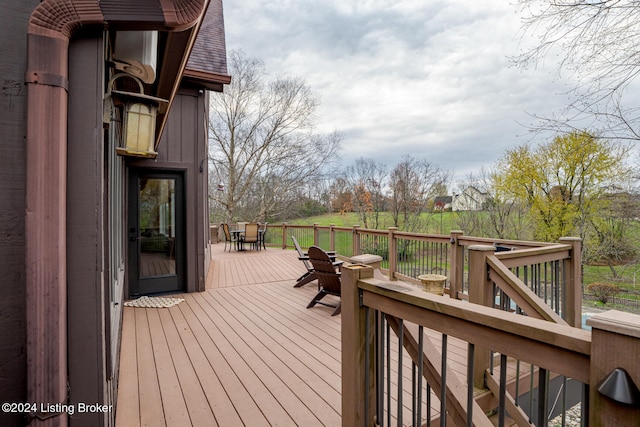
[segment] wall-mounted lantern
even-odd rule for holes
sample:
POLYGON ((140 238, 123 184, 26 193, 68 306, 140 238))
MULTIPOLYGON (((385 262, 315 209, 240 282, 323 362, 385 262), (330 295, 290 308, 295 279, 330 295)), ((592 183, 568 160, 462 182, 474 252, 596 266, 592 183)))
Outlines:
POLYGON ((116 152, 121 155, 156 158, 157 154, 155 150, 155 126, 157 110, 156 106, 150 103, 142 102, 138 102, 135 100, 127 100, 124 104, 123 141, 124 146, 116 148, 116 152))
POLYGON ((121 108, 123 113, 121 147, 117 147, 116 151, 119 155, 152 158, 158 157, 155 148, 155 133, 156 117, 159 106, 164 103, 168 104, 167 100, 150 96, 144 94, 142 82, 138 79, 130 75, 126 75, 138 83, 140 92, 138 93, 111 89, 113 82, 117 78, 125 75, 119 74, 110 80, 108 93, 106 98, 112 102, 113 107, 121 108))

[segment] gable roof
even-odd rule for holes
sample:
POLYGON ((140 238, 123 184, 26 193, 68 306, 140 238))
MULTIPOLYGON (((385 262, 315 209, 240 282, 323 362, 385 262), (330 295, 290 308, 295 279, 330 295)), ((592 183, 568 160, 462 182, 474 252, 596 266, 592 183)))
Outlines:
POLYGON ((211 0, 198 34, 183 75, 186 82, 192 82, 211 90, 222 91, 222 85, 230 83, 231 78, 228 74, 227 67, 226 44, 222 0, 211 0))
POLYGON ((452 196, 436 196, 434 199, 434 204, 447 204, 452 202, 452 196))

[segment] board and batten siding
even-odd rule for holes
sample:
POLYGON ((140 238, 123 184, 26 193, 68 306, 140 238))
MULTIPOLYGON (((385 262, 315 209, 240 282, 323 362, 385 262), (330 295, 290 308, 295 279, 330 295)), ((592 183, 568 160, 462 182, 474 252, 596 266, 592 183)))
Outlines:
POLYGON ((207 191, 208 185, 207 132, 208 92, 197 88, 181 88, 173 101, 157 151, 159 156, 153 160, 137 160, 130 163, 132 167, 182 172, 184 176, 185 189, 186 277, 186 292, 204 291, 208 264, 209 244, 208 203, 207 191))

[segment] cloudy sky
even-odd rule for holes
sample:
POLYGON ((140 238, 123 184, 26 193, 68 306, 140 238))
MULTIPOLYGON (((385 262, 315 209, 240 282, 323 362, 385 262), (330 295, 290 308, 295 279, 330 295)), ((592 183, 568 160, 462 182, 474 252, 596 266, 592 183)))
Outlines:
POLYGON ((322 98, 316 121, 320 129, 328 132, 336 130, 343 134, 343 166, 360 157, 372 158, 392 166, 406 153, 452 171, 457 180, 495 163, 508 148, 528 142, 531 138, 523 125, 533 122, 527 113, 550 113, 561 107, 565 86, 557 80, 552 67, 524 72, 512 66, 508 58, 518 53, 520 18, 509 0, 244 0, 223 2, 228 50, 240 49, 250 56, 261 58, 270 74, 300 77, 322 98))

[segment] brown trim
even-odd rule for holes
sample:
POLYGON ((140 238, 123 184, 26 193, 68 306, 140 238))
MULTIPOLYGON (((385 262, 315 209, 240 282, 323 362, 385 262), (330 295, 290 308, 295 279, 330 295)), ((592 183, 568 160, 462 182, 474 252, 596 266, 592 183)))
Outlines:
POLYGON ((187 68, 184 72, 183 77, 193 79, 199 81, 210 83, 227 84, 231 84, 231 76, 203 71, 196 70, 187 68))
MULTIPOLYGON (((26 136, 27 166, 25 240, 27 331, 27 402, 65 403, 67 399, 67 319, 66 222, 67 116, 68 48, 70 38, 81 28, 107 25, 98 0, 45 0, 34 9, 29 22, 27 34, 28 51, 26 79, 27 85, 27 132, 26 136)), ((208 0, 160 0, 165 22, 144 23, 145 29, 153 27, 160 30, 181 31, 199 25, 208 5, 208 0)), ((52 424, 66 426, 68 422, 67 414, 58 414, 48 421, 34 421, 34 425, 52 424)), ((134 29, 137 21, 127 23, 134 29)), ((176 93, 178 78, 171 96, 176 93)), ((180 73, 184 70, 185 59, 180 68, 180 73)))

